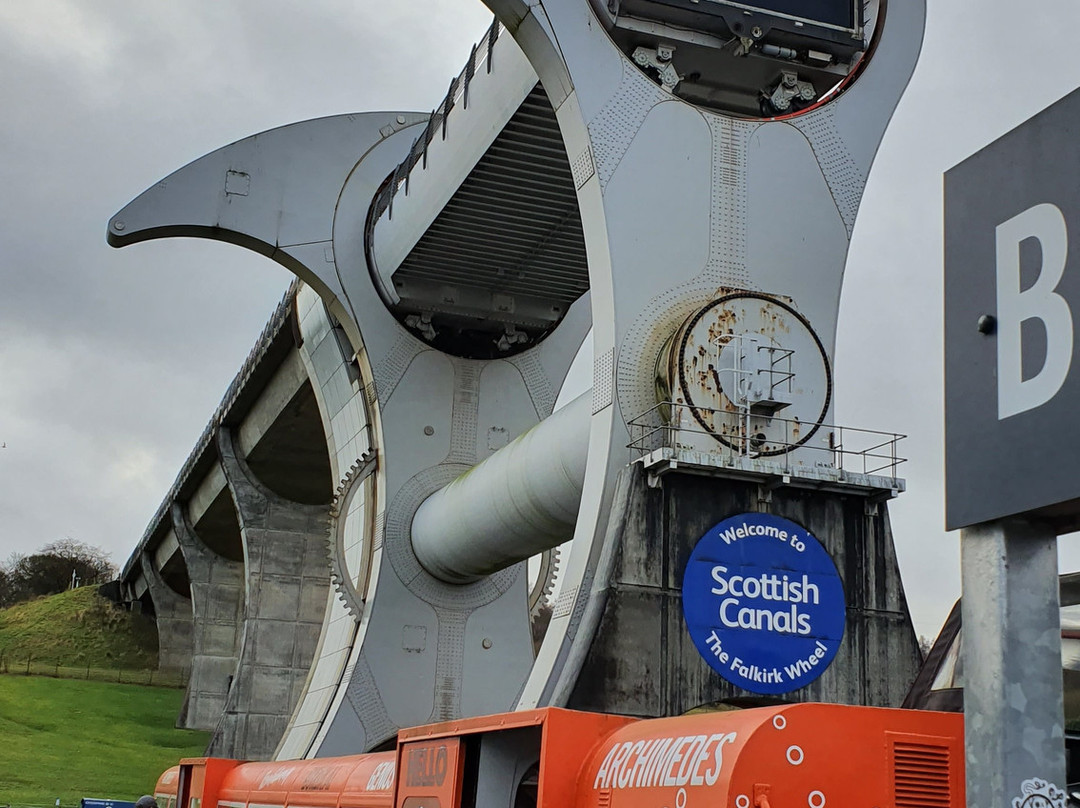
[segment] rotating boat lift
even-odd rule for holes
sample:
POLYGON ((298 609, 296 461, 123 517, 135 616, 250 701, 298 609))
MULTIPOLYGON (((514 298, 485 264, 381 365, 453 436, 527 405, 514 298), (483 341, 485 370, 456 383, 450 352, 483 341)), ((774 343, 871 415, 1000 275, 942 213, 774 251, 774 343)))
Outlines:
POLYGON ((107 239, 115 247, 172 235, 212 238, 253 249, 289 268, 313 290, 352 344, 355 391, 367 420, 354 457, 332 456, 340 487, 330 537, 337 588, 319 644, 346 653, 320 656, 278 754, 289 758, 377 749, 403 726, 509 709, 568 704, 648 716, 740 694, 702 673, 674 682, 689 660, 667 630, 668 606, 679 597, 673 573, 694 530, 747 506, 797 517, 824 540, 845 575, 849 606, 849 651, 806 697, 857 703, 899 702, 918 663, 883 502, 902 489, 893 439, 871 440, 856 472, 833 418, 832 362, 841 285, 849 240, 874 154, 916 63, 925 19, 924 0, 835 0, 793 13, 790 3, 669 0, 485 0, 498 18, 434 113, 361 113, 292 124, 236 142, 191 163, 147 190, 110 220, 107 239), (530 630, 526 560, 572 539, 550 625, 535 655, 530 630), (593 333, 593 389, 552 415, 557 393, 590 327, 593 333), (350 611, 352 631, 330 630, 350 611))

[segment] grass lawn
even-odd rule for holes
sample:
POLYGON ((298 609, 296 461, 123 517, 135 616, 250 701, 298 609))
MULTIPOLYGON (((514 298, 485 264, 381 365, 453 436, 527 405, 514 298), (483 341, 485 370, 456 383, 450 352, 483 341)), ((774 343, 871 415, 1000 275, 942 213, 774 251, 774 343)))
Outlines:
POLYGON ((58 797, 64 806, 77 805, 81 797, 104 797, 135 801, 140 795, 151 792, 160 773, 183 757, 201 756, 210 734, 173 728, 183 697, 183 690, 30 676, 0 675, 0 805, 54 805, 58 797))

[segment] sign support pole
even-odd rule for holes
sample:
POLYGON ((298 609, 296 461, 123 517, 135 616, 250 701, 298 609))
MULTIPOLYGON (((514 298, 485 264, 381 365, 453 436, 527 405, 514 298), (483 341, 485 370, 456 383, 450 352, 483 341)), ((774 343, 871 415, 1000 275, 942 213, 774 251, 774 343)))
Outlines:
POLYGON ((961 531, 964 706, 967 804, 971 808, 1012 808, 1015 797, 1026 807, 1028 795, 1043 794, 1044 801, 1035 800, 1031 805, 1064 806, 1065 768, 1063 690, 1056 535, 1050 528, 1019 518, 976 525, 961 531))

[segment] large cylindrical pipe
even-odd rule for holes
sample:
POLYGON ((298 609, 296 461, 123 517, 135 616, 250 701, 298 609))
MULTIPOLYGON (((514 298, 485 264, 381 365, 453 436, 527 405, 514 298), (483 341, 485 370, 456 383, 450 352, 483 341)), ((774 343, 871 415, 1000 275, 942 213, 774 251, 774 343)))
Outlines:
POLYGON ((419 562, 430 574, 449 583, 469 583, 571 539, 581 499, 588 450, 591 391, 576 399, 424 501, 413 518, 412 545, 419 562))

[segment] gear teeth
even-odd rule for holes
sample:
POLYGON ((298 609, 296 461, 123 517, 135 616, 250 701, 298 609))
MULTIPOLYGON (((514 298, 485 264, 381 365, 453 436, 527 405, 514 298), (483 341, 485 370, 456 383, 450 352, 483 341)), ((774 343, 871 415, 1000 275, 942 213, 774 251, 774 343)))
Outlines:
POLYGON ((537 579, 530 590, 529 599, 529 618, 530 630, 534 645, 534 650, 538 651, 540 642, 550 622, 550 616, 552 607, 551 598, 561 559, 559 548, 555 547, 541 554, 541 566, 537 579))
POLYGON ((344 516, 348 511, 348 507, 355 488, 377 469, 377 453, 373 450, 369 450, 352 464, 349 470, 337 487, 334 499, 331 505, 326 546, 329 558, 330 580, 350 614, 358 621, 362 618, 364 610, 364 600, 356 590, 348 571, 342 544, 342 533, 344 526, 344 516))
POLYGON ((545 600, 549 600, 553 592, 555 582, 561 563, 561 550, 557 547, 551 550, 551 565, 550 574, 546 582, 542 592, 545 600))
POLYGON ((555 547, 541 554, 540 568, 537 578, 530 591, 529 598, 529 604, 530 620, 534 620, 541 609, 551 596, 559 567, 560 557, 559 548, 555 547))

